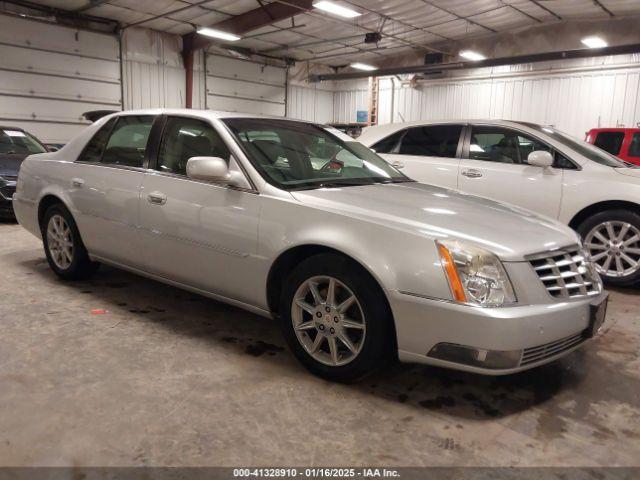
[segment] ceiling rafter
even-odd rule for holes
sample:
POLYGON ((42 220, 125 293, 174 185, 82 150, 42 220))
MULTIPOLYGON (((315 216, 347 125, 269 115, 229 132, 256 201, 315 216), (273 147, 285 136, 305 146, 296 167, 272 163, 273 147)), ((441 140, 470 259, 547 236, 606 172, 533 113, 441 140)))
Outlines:
POLYGON ((459 15, 452 11, 433 3, 428 0, 420 0, 424 3, 432 7, 443 11, 448 14, 456 17, 460 20, 464 20, 472 24, 494 33, 498 33, 498 31, 492 28, 486 26, 467 17, 459 15))
MULTIPOLYGON (((305 12, 305 15, 308 15, 314 18, 319 18, 335 23, 339 23, 362 29, 366 32, 377 33, 377 30, 336 18, 333 18, 327 15, 314 13, 312 10, 311 12, 305 12)), ((431 47, 406 40, 393 34, 385 33, 382 35, 384 36, 395 39, 415 49, 426 51, 443 53, 447 53, 433 47, 431 47)), ((279 3, 290 4, 287 0, 277 0, 279 3)))
POLYGON ((594 4, 598 6, 599 7, 611 17, 613 17, 615 16, 612 11, 611 11, 600 2, 602 1, 597 0, 593 0, 594 4))
POLYGON ((528 0, 532 3, 549 13, 555 17, 559 20, 563 20, 563 18, 558 14, 542 4, 541 1, 537 0, 528 0))

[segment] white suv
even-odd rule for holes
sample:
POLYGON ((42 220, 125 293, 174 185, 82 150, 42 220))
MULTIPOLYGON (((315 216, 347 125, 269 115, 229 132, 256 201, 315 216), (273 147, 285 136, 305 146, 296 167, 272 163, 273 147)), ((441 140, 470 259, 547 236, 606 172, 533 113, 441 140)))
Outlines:
POLYGON ((523 122, 494 120, 419 122, 368 127, 358 139, 396 166, 402 167, 405 174, 420 182, 442 186, 521 206, 557 219, 569 225, 581 234, 601 276, 608 284, 628 286, 640 282, 640 169, 622 161, 600 149, 549 127, 523 122))

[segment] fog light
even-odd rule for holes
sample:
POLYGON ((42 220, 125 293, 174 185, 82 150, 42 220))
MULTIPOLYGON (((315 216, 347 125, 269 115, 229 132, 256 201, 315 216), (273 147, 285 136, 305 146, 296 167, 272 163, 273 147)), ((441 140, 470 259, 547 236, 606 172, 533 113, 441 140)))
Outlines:
POLYGON ((431 349, 427 356, 438 359, 460 364, 490 369, 503 369, 514 368, 519 365, 523 350, 501 351, 487 350, 446 343, 439 343, 431 349))

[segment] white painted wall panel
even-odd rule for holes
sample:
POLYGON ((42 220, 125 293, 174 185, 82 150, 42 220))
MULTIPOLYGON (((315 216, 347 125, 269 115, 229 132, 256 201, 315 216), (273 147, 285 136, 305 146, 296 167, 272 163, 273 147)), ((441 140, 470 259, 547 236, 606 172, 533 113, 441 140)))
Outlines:
POLYGON ((0 123, 20 126, 30 131, 46 142, 66 142, 89 123, 80 116, 87 111, 101 109, 119 110, 121 106, 119 43, 115 36, 84 31, 8 15, 0 15, 0 118, 0 123))
POLYGON ((125 31, 123 39, 124 62, 123 66, 124 88, 124 109, 157 108, 184 108, 186 96, 185 72, 180 54, 181 50, 181 41, 179 37, 146 29, 132 28, 125 31))
MULTIPOLYGON (((454 78, 426 81, 413 88, 397 83, 393 93, 390 80, 381 83, 380 102, 380 123, 409 121, 422 119, 433 120, 488 118, 520 120, 552 125, 571 134, 582 138, 588 129, 596 127, 610 127, 618 125, 634 126, 640 123, 640 58, 636 58, 634 63, 598 69, 557 69, 560 71, 512 73, 488 78, 484 75, 473 78, 454 78)), ((342 115, 353 109, 353 103, 341 100, 335 105, 341 108, 342 115)), ((359 94, 361 90, 349 92, 338 92, 340 97, 348 99, 359 94)))
POLYGON ((334 106, 333 102, 334 92, 318 88, 294 85, 290 85, 288 95, 288 106, 287 117, 312 121, 320 123, 329 123, 333 122, 334 115, 333 108, 334 106))
POLYGON ((285 116, 286 86, 286 69, 215 54, 207 54, 206 61, 207 72, 206 81, 207 98, 206 103, 208 109, 285 116))
MULTIPOLYGON (((355 85, 355 89, 349 90, 344 90, 344 85, 338 85, 337 89, 334 93, 334 122, 339 123, 352 123, 357 121, 357 111, 367 111, 369 106, 368 93, 368 82, 365 81, 355 85)), ((340 84, 342 82, 336 82, 340 84)))

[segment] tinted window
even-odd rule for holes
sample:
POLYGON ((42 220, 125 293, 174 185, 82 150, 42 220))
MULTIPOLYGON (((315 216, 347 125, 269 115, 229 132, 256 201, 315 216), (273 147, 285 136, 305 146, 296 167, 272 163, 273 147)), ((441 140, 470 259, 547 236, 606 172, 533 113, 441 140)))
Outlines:
POLYGON ((371 146, 374 151, 378 153, 394 153, 399 142, 399 141, 406 131, 407 130, 401 130, 384 139, 371 146))
POLYGON ((601 132, 597 134, 594 144, 598 147, 612 154, 617 155, 619 154, 625 136, 624 132, 601 132))
POLYGON ((78 159, 79 161, 92 162, 100 162, 105 144, 109 136, 112 126, 116 122, 116 118, 112 118, 102 127, 98 131, 89 142, 78 159))
POLYGON ((629 153, 627 154, 631 157, 640 157, 640 133, 634 133, 631 140, 629 148, 629 153))
POLYGON ((21 130, 6 128, 8 129, 0 129, 0 154, 34 154, 46 152, 46 149, 33 137, 21 130))
POLYGON ((268 181, 282 188, 288 189, 299 188, 318 188, 324 186, 335 186, 362 185, 410 180, 365 146, 357 142, 344 140, 319 126, 303 122, 269 119, 247 119, 236 118, 223 120, 260 174, 268 181))
POLYGON ((211 125, 203 121, 187 118, 169 117, 165 126, 158 161, 158 170, 185 175, 187 162, 191 157, 204 156, 219 157, 229 161, 230 153, 225 144, 211 125))
POLYGON ((154 120, 154 116, 120 116, 118 119, 105 148, 101 160, 102 163, 123 165, 137 167, 142 167, 147 143, 150 131, 154 120))
POLYGON ((570 136, 551 127, 543 126, 527 122, 517 122, 537 131, 559 142, 589 159, 603 165, 613 167, 626 167, 626 164, 616 157, 593 145, 570 136))
POLYGON ((399 153, 409 155, 415 155, 439 157, 456 157, 456 154, 462 127, 461 125, 441 125, 437 126, 417 127, 409 128, 402 140, 399 153))
MULTIPOLYGON (((528 164, 527 160, 530 153, 534 151, 548 151, 553 153, 550 146, 541 142, 536 139, 515 131, 498 127, 473 127, 472 132, 470 145, 469 158, 474 159, 501 163, 518 164, 528 164)), ((561 156, 556 155, 556 160, 561 156)))

